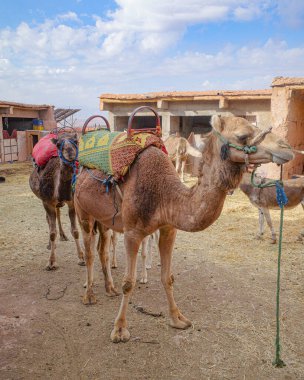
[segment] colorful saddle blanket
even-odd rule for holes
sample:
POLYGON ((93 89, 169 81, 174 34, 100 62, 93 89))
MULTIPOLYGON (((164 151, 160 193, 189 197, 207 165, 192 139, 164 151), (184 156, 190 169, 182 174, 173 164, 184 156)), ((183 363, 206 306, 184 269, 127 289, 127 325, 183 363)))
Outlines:
POLYGON ((80 165, 93 169, 97 169, 102 171, 108 175, 112 175, 117 181, 126 174, 130 166, 138 155, 138 154, 151 145, 155 146, 161 149, 165 152, 165 147, 160 137, 150 133, 139 133, 132 136, 132 138, 127 138, 127 132, 112 132, 97 130, 82 135, 79 142, 79 161, 80 165))
POLYGON ((53 138, 57 138, 57 135, 51 133, 41 138, 35 145, 32 152, 32 156, 34 159, 36 164, 40 167, 45 166, 46 164, 50 159, 50 158, 58 156, 58 153, 56 145, 50 140, 53 138))

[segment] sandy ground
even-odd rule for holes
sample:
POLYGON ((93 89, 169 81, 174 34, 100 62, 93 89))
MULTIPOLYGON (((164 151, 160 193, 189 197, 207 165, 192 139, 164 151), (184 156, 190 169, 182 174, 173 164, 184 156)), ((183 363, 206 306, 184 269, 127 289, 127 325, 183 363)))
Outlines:
MULTIPOLYGON (((160 266, 155 252, 147 285, 137 284, 128 312, 131 340, 125 344, 112 344, 109 336, 122 297, 108 298, 105 293, 99 261, 95 262, 97 305, 85 307, 81 302, 86 269, 77 265, 76 251, 70 232, 65 208, 63 214, 64 229, 71 239, 67 242, 58 242, 58 270, 49 272, 44 269, 49 253, 47 249, 48 231, 43 208, 40 202, 31 192, 28 185, 29 164, 8 164, 0 166, 0 175, 6 175, 6 183, 0 183, 0 246, 1 268, 0 289, 1 293, 0 312, 0 379, 7 379, 304 379, 304 336, 303 327, 304 265, 304 244, 295 240, 304 223, 302 207, 286 212, 285 219, 282 265, 281 319, 282 357, 288 366, 282 369, 273 368, 275 329, 275 299, 277 256, 277 246, 271 245, 268 230, 263 241, 254 240, 257 231, 258 213, 239 190, 232 196, 228 197, 221 218, 207 230, 197 233, 178 232, 174 253, 173 268, 176 300, 182 312, 193 321, 193 328, 183 331, 173 329, 168 326, 166 298, 160 282, 160 266), (157 314, 162 313, 158 318, 138 312, 138 306, 157 314)), ((113 270, 115 283, 120 286, 124 265, 123 247, 121 237, 118 246, 119 269, 113 270)), ((278 230, 279 213, 274 211, 272 215, 278 230)))

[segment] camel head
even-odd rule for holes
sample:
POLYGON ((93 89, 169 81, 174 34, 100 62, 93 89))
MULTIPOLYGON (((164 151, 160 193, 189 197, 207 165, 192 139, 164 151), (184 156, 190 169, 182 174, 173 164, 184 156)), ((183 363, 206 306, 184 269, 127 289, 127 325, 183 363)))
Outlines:
POLYGON ((283 164, 293 159, 294 155, 290 146, 283 140, 271 132, 271 128, 263 131, 249 123, 246 119, 239 117, 219 117, 216 115, 212 117, 211 123, 213 131, 218 138, 218 142, 221 156, 223 160, 229 158, 230 161, 238 163, 254 164, 259 165, 259 164, 273 162, 279 164, 283 164))
POLYGON ((59 156, 64 162, 71 163, 75 161, 77 159, 78 155, 78 140, 77 133, 75 132, 64 132, 58 134, 57 138, 53 138, 51 141, 55 144, 58 150, 59 156))

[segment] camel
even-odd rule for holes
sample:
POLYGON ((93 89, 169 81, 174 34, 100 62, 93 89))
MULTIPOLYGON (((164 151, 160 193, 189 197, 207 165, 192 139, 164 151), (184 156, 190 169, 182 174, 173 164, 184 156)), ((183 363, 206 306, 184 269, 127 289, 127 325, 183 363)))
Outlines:
MULTIPOLYGON (((152 260, 153 254, 152 250, 154 244, 158 252, 159 231, 155 231, 154 233, 144 238, 141 244, 141 255, 142 263, 141 272, 140 283, 144 284, 148 282, 148 278, 147 269, 152 269, 152 260)), ((111 241, 112 249, 112 253, 111 268, 118 268, 117 262, 116 247, 118 239, 118 232, 112 231, 111 241)))
POLYGON ((153 146, 148 147, 136 158, 124 180, 119 186, 123 195, 116 208, 113 201, 117 190, 115 186, 107 191, 91 174, 102 179, 107 177, 101 171, 93 170, 90 174, 86 169, 78 176, 74 200, 84 238, 85 252, 88 275, 88 285, 82 301, 87 304, 96 302, 91 282, 92 268, 94 258, 91 246, 92 229, 95 219, 99 221, 105 229, 103 238, 105 242, 109 239, 108 232, 110 228, 119 232, 124 232, 124 240, 127 262, 122 286, 123 296, 111 335, 112 342, 127 342, 130 338, 126 317, 129 301, 136 282, 136 266, 138 250, 143 239, 158 229, 160 230, 159 248, 161 265, 161 279, 168 301, 170 326, 179 329, 185 329, 192 325, 191 321, 183 315, 176 304, 173 294, 173 286, 174 278, 171 271, 172 253, 177 229, 190 232, 202 231, 215 222, 220 216, 228 190, 238 187, 248 164, 259 164, 271 162, 283 164, 294 158, 291 147, 268 130, 262 131, 250 124, 247 120, 237 117, 219 117, 215 115, 211 120, 212 129, 206 142, 201 161, 200 173, 197 184, 191 188, 186 187, 181 181, 169 157, 159 149, 153 146), (112 222, 116 213, 114 226, 112 222))
POLYGON ((63 159, 57 157, 53 157, 47 162, 45 166, 40 168, 35 167, 30 176, 29 183, 30 187, 33 192, 42 202, 46 213, 46 217, 49 227, 49 243, 47 248, 51 250, 49 259, 46 270, 54 270, 58 268, 56 261, 56 244, 55 242, 57 233, 56 228, 56 218, 58 223, 60 239, 64 241, 68 240, 62 228, 60 217, 60 208, 67 204, 69 209, 69 217, 71 225, 71 232, 76 244, 76 247, 79 260, 78 265, 84 265, 84 259, 82 250, 79 243, 79 234, 76 222, 76 215, 74 205, 72 190, 72 183, 73 169, 70 165, 74 162, 77 157, 77 134, 73 132, 58 133, 58 139, 52 139, 52 142, 56 145, 58 150, 61 149, 63 159))
POLYGON ((170 135, 164 142, 168 153, 171 160, 175 162, 176 171, 180 174, 181 181, 184 182, 184 170, 188 156, 190 155, 194 157, 202 157, 202 152, 197 149, 191 146, 189 142, 185 138, 175 135, 170 135))
MULTIPOLYGON (((271 243, 275 244, 277 240, 275 230, 274 230, 269 210, 272 209, 279 209, 276 199, 276 188, 272 187, 258 188, 253 186, 251 182, 251 174, 247 173, 245 174, 239 187, 248 198, 253 205, 258 208, 259 214, 259 232, 256 238, 261 239, 264 233, 264 216, 271 232, 271 243)), ((294 208, 301 203, 304 209, 304 178, 293 178, 295 179, 283 180, 284 190, 288 199, 288 204, 283 208, 288 209, 294 208)), ((303 233, 299 233, 298 240, 302 240, 303 233)))

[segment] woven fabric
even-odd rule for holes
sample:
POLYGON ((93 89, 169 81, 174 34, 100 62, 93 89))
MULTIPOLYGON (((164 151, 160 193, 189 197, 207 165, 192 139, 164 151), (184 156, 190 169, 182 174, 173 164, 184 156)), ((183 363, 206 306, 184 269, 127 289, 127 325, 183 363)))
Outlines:
POLYGON ((53 138, 57 138, 57 135, 53 134, 50 133, 44 137, 39 140, 35 145, 32 152, 32 156, 34 159, 36 164, 41 167, 46 165, 46 164, 50 159, 50 158, 58 156, 58 153, 56 145, 50 140, 53 138))
POLYGON ((126 132, 91 131, 80 137, 79 148, 79 163, 83 166, 100 170, 108 175, 112 175, 115 179, 119 179, 124 176, 139 153, 151 145, 158 147, 159 149, 163 149, 164 146, 162 140, 156 135, 149 133, 142 133, 136 134, 128 140, 126 132))

